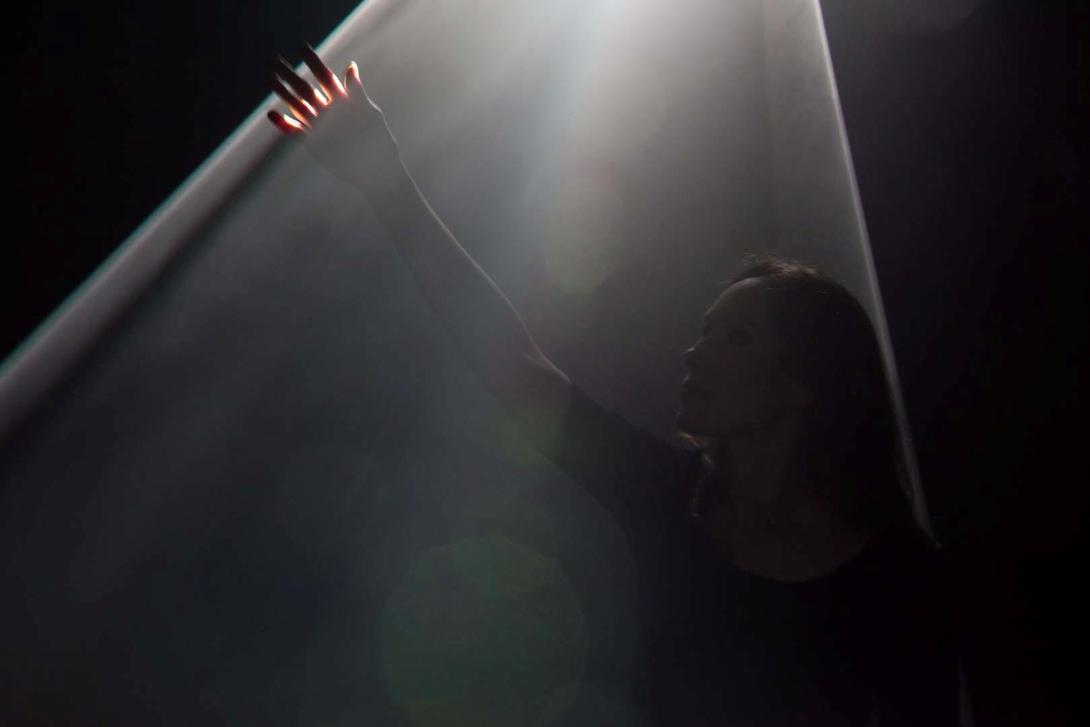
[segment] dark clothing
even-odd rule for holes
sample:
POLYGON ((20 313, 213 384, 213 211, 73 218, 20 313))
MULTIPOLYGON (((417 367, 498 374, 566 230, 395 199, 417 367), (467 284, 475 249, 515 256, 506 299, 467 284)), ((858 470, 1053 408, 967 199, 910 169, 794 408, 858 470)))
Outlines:
POLYGON ((625 530, 638 571, 640 617, 646 657, 635 692, 652 723, 667 725, 870 725, 877 709, 880 724, 957 725, 958 676, 940 557, 909 534, 890 532, 874 538, 864 551, 830 575, 801 583, 784 583, 738 570, 713 547, 688 513, 691 496, 700 473, 700 452, 663 442, 607 410, 573 386, 574 397, 559 433, 544 449, 544 454, 609 510, 625 530))

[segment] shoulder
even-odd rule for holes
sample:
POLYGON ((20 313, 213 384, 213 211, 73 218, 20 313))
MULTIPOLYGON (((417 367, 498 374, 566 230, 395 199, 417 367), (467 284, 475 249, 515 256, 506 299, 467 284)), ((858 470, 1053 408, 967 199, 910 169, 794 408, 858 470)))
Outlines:
POLYGON ((871 640, 906 653, 928 651, 934 656, 947 650, 952 624, 952 608, 949 572, 945 551, 930 546, 921 538, 910 531, 892 531, 876 536, 860 556, 836 575, 834 582, 835 597, 856 621, 858 631, 871 640))
POLYGON ((949 589, 949 571, 946 552, 930 545, 923 539, 908 529, 891 529, 874 536, 861 553, 832 576, 833 589, 847 600, 884 614, 880 620, 918 617, 923 612, 944 611, 949 589))
POLYGON ((860 593, 857 634, 865 642, 860 651, 868 656, 868 667, 878 692, 883 715, 895 715, 911 724, 954 724, 957 707, 958 681, 956 648, 947 551, 932 546, 911 530, 887 532, 875 539, 865 561, 856 585, 860 593))

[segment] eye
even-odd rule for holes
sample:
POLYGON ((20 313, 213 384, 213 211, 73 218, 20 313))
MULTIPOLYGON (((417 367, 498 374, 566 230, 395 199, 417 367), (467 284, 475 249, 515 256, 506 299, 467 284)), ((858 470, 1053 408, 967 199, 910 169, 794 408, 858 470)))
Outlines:
POLYGON ((728 342, 733 345, 740 346, 748 345, 752 340, 751 334, 746 330, 739 328, 734 328, 729 330, 726 337, 728 342))

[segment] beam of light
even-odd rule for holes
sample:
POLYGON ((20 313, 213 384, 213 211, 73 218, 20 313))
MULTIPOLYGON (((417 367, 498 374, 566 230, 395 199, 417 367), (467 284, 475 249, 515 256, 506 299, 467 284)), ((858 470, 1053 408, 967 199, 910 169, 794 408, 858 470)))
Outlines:
MULTIPOLYGON (((449 341, 366 203, 262 118, 277 100, 271 96, 4 365, 0 378, 0 438, 36 409, 42 416, 35 438, 11 457, 18 548, 11 565, 32 595, 36 631, 69 652, 127 624, 72 618, 86 603, 129 605, 123 594, 158 595, 160 584, 190 586, 189 562, 214 571, 228 554, 251 581, 235 584, 226 565, 217 584, 243 601, 273 592, 283 610, 325 634, 311 654, 313 703, 332 691, 350 706, 342 716, 367 715, 363 691, 384 680, 399 709, 421 724, 435 723, 442 711, 462 707, 486 724, 496 714, 563 718, 578 689, 601 690, 600 701, 624 714, 623 691, 588 684, 589 648, 606 631, 622 645, 596 662, 622 674, 634 631, 594 630, 594 603, 612 616, 632 611, 607 562, 577 585, 549 552, 578 541, 581 557, 597 547, 629 557, 617 523, 534 455, 460 363, 454 363, 449 341), (461 672, 450 674, 412 654, 421 649, 458 657, 463 668, 493 649, 524 670, 510 675, 510 702, 491 704, 461 672), (300 572, 333 595, 276 591, 300 572), (495 645, 486 615, 518 637, 495 645), (384 616, 378 657, 368 641, 379 611, 384 616), (45 394, 67 375, 72 383, 47 408, 45 394), (435 594, 464 598, 445 609, 435 594), (521 645, 521 662, 502 649, 521 645)), ((802 256, 845 280, 874 317, 891 372, 893 361, 816 0, 758 2, 614 0, 407 2, 373 0, 357 9, 319 50, 333 70, 354 59, 397 137, 407 166, 438 213, 525 315, 536 339, 588 388, 652 430, 672 420, 678 357, 714 288, 746 252, 761 250, 802 256)), ((237 703, 258 702, 292 677, 267 671, 234 694, 237 703)), ((222 614, 179 621, 219 648, 222 614)), ((366 159, 367 138, 345 132, 345 157, 366 159)), ((894 379, 918 511, 926 516, 894 379)), ((304 121, 273 111, 278 123, 300 132, 304 121)), ((242 635, 235 654, 266 646, 242 635)), ((209 665, 228 684, 232 666, 209 665)), ((253 659, 254 671, 277 659, 253 659)))
POLYGON ((815 34, 820 43, 820 49, 843 161, 843 173, 847 180, 856 226, 856 248, 862 259, 867 281, 866 295, 891 384, 890 389, 900 440, 900 453, 904 479, 903 485, 910 496, 913 512, 917 520, 930 537, 936 537, 925 494, 900 383, 900 379, 886 317, 858 186, 835 78, 827 37, 820 13, 820 7, 815 3, 813 9, 815 34))

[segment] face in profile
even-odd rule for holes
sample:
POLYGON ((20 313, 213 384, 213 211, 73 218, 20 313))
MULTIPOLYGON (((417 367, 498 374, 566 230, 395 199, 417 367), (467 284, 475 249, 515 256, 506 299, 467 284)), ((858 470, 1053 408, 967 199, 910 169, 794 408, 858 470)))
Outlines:
POLYGON ((706 313, 702 336, 683 354, 688 376, 684 380, 676 428, 691 435, 716 436, 760 429, 776 423, 784 416, 807 406, 812 400, 808 391, 785 371, 782 361, 783 346, 772 316, 769 300, 776 293, 763 278, 752 278, 733 284, 724 291, 706 313))

